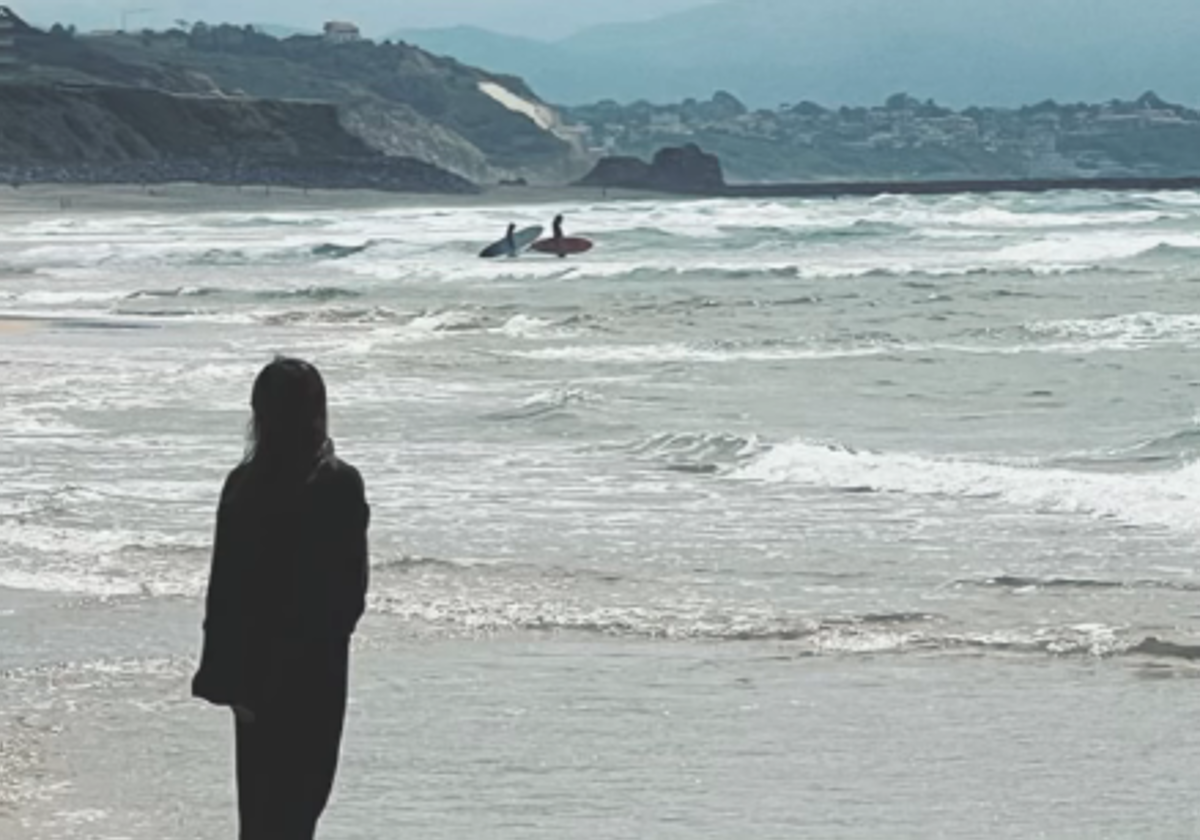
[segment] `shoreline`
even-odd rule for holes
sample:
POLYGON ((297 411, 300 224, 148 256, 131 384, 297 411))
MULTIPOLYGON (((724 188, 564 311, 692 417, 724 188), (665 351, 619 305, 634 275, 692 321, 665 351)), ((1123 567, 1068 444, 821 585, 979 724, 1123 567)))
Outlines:
POLYGON ((823 182, 764 184, 732 184, 723 189, 690 192, 591 186, 492 186, 477 194, 405 193, 364 189, 306 189, 286 187, 241 187, 185 182, 144 186, 117 184, 27 184, 16 188, 0 185, 0 218, 31 215, 68 217, 74 214, 182 212, 213 213, 312 211, 348 209, 475 208, 525 206, 584 205, 648 200, 681 202, 718 199, 740 200, 804 198, 821 200, 889 195, 977 195, 1068 191, 1156 192, 1163 191, 1200 191, 1200 177, 1174 178, 1034 179, 993 181, 823 182))
POLYGON ((723 190, 698 192, 698 195, 731 198, 812 198, 868 197, 883 195, 944 195, 1012 193, 1040 193, 1062 191, 1110 191, 1115 192, 1148 191, 1152 192, 1200 190, 1200 176, 1167 178, 1153 177, 985 179, 958 179, 915 181, 844 181, 758 184, 727 184, 723 190))
POLYGON ((477 194, 404 193, 359 189, 310 189, 270 187, 239 187, 183 182, 148 186, 95 184, 29 184, 18 187, 0 186, 0 217, 31 214, 68 217, 73 214, 163 212, 193 212, 212 213, 313 211, 342 209, 461 208, 499 207, 522 205, 586 204, 643 200, 695 200, 692 196, 650 191, 611 188, 606 191, 590 187, 494 187, 477 194))

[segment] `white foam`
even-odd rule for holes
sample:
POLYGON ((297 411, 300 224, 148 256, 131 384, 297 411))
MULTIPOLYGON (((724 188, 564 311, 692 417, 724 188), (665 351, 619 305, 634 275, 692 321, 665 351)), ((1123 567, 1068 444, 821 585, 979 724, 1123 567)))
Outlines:
POLYGON ((504 325, 491 331, 511 338, 524 339, 537 339, 560 338, 569 334, 569 331, 556 328, 552 321, 523 314, 518 314, 507 320, 504 325))
POLYGON ((982 461, 934 457, 904 453, 855 452, 841 447, 798 441, 777 446, 730 474, 738 480, 793 484, 820 489, 859 490, 916 495, 1000 500, 1006 504, 1041 512, 1073 513, 1189 532, 1200 532, 1200 522, 1194 513, 1200 506, 1200 463, 1169 473, 1146 475, 1105 474, 1036 467, 1019 467, 982 461))
MULTIPOLYGON (((563 207, 551 204, 512 207, 396 208, 364 211, 194 214, 47 221, 17 227, 0 262, 68 280, 104 281, 120 267, 160 266, 175 271, 212 269, 223 260, 264 265, 312 259, 312 248, 334 241, 373 246, 346 259, 323 261, 323 270, 391 283, 581 281, 646 272, 768 274, 807 279, 922 273, 948 275, 995 270, 1048 274, 1078 270, 1143 253, 1161 244, 1200 248, 1200 238, 1188 229, 1192 205, 1123 199, 1106 210, 1103 196, 1074 201, 1070 195, 1048 198, 963 196, 948 198, 896 197, 864 201, 669 201, 603 202, 574 208, 568 218, 570 230, 597 238, 602 247, 570 263, 533 257, 495 262, 475 258, 480 246, 501 235, 506 223, 543 224, 563 207), (895 228, 887 248, 848 248, 840 241, 813 246, 806 234, 865 226, 895 228), (638 237, 653 231, 689 239, 688 248, 644 248, 638 237), (961 239, 961 248, 936 247, 936 238, 961 239), (1050 232, 1030 242, 1026 232, 1043 229, 1050 232)), ((102 292, 87 285, 77 293, 71 288, 21 290, 49 294, 53 306, 83 302, 76 298, 102 292)), ((105 285, 106 301, 114 296, 111 283, 105 285)))
POLYGON ((1200 314, 1167 314, 1150 311, 1145 311, 1105 317, 1032 322, 1024 327, 1030 332, 1037 335, 1095 340, 1128 347, 1135 347, 1166 343, 1178 343, 1193 346, 1200 344, 1200 314))
POLYGON ((995 263, 1021 266, 1048 263, 1064 265, 1082 265, 1111 262, 1141 255, 1163 246, 1182 248, 1200 248, 1200 235, 1163 232, 1136 233, 1127 231, 1117 232, 1110 229, 1104 231, 1046 237, 1005 247, 994 255, 995 263))
POLYGON ((14 300, 20 304, 27 306, 60 306, 74 304, 87 304, 108 303, 126 299, 133 291, 119 289, 107 290, 68 289, 70 290, 39 290, 16 294, 14 300))
POLYGON ((750 348, 712 349, 681 343, 598 345, 581 345, 509 351, 506 355, 540 361, 563 361, 637 365, 642 364, 689 362, 718 364, 753 361, 810 361, 883 355, 893 351, 887 347, 833 348, 750 348))

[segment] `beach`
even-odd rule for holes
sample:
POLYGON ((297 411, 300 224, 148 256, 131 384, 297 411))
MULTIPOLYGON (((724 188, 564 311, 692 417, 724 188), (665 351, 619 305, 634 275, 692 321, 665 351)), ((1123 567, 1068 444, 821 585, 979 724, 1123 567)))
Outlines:
POLYGON ((421 207, 461 207, 502 206, 559 203, 569 206, 601 200, 668 200, 667 196, 634 190, 579 187, 506 186, 492 187, 477 195, 405 193, 364 190, 311 190, 258 186, 234 187, 187 183, 146 186, 125 185, 29 184, 15 189, 9 186, 0 187, 0 213, 7 216, 31 214, 73 214, 159 212, 197 213, 216 212, 241 212, 267 209, 275 211, 421 207))
POLYGON ((521 189, 457 198, 171 187, 164 190, 27 187, 0 190, 0 646, 0 837, 215 840, 235 835, 230 714, 191 698, 215 503, 223 475, 242 455, 252 376, 276 352, 311 358, 327 377, 337 451, 363 471, 372 508, 370 605, 355 642, 343 768, 320 836, 334 840, 396 836, 522 838, 1003 838, 1194 837, 1199 827, 1195 676, 1200 653, 1197 386, 1200 197, 1188 192, 740 200, 521 189), (544 224, 556 214, 598 246, 582 258, 477 259, 510 223, 544 224))

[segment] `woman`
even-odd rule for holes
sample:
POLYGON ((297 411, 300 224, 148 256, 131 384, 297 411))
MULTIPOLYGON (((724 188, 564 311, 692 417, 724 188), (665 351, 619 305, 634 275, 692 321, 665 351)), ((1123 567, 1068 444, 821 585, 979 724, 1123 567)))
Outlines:
POLYGON ((298 359, 277 358, 262 370, 253 385, 251 440, 246 457, 227 477, 220 500, 206 606, 203 654, 192 688, 194 696, 234 709, 240 840, 311 840, 330 794, 337 765, 346 706, 350 638, 364 609, 368 577, 367 532, 369 516, 362 479, 356 469, 335 457, 328 434, 325 386, 316 368, 298 359))

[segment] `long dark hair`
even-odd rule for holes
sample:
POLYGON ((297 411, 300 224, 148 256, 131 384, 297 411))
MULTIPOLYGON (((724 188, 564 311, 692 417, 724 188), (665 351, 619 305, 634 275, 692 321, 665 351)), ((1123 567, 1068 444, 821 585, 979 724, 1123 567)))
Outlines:
POLYGON ((328 435, 327 397, 324 381, 315 367, 304 360, 279 356, 263 368, 254 382, 251 399, 253 413, 245 461, 253 471, 265 477, 282 478, 305 476, 331 447, 328 435))

